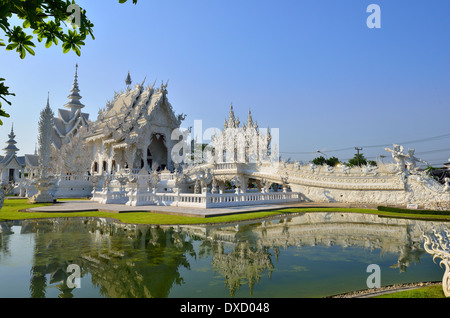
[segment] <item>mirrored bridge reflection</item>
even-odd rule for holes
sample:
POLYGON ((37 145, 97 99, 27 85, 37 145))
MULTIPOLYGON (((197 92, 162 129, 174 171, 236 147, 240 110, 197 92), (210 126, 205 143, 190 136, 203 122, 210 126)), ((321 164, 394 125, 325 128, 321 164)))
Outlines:
MULTIPOLYGON (((101 218, 70 218, 8 222, 1 223, 0 242, 0 269, 20 248, 14 240, 14 236, 29 236, 25 243, 32 247, 28 293, 17 297, 49 297, 49 289, 58 290, 57 297, 86 297, 86 285, 96 290, 93 297, 154 297, 158 298, 175 297, 214 297, 215 294, 196 294, 192 291, 219 281, 223 282, 216 287, 217 295, 234 297, 243 286, 249 289, 251 297, 253 289, 264 280, 275 280, 282 260, 287 259, 286 250, 293 249, 297 252, 315 247, 338 247, 342 249, 357 248, 370 251, 377 251, 381 254, 394 254, 396 263, 392 265, 400 272, 405 272, 412 263, 419 263, 424 254, 422 231, 430 231, 442 223, 378 217, 374 215, 350 213, 321 213, 315 212, 284 218, 276 218, 264 221, 219 225, 177 226, 159 226, 123 224, 101 218), (71 273, 66 270, 70 264, 77 264, 81 270, 82 285, 80 289, 69 288, 66 282, 71 273), (204 280, 200 275, 204 271, 204 280)), ((279 297, 275 294, 269 297, 279 297)))

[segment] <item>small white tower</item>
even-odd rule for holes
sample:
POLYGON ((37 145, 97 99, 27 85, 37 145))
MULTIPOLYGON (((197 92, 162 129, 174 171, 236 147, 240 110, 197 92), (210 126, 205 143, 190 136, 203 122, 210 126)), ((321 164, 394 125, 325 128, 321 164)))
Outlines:
POLYGON ((9 156, 16 155, 19 150, 16 146, 17 143, 14 138, 17 136, 14 133, 13 126, 12 126, 10 134, 8 135, 9 139, 7 142, 8 146, 2 149, 4 150, 7 157, 9 156))

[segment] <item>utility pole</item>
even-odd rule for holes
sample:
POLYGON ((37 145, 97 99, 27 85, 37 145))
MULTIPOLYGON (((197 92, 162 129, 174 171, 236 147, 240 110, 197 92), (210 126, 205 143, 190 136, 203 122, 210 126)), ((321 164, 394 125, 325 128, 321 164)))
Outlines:
POLYGON ((356 152, 357 150, 357 161, 359 167, 360 165, 360 160, 359 151, 363 149, 364 148, 356 147, 355 148, 356 152))

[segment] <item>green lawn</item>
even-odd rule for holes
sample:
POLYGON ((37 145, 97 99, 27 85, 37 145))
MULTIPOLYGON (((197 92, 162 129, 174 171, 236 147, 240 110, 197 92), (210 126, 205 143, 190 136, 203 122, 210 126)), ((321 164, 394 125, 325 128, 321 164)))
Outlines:
POLYGON ((103 212, 81 212, 59 213, 19 212, 32 207, 47 206, 51 204, 29 204, 26 199, 13 199, 5 201, 4 207, 0 211, 0 221, 5 220, 16 220, 29 219, 46 218, 69 217, 103 217, 116 219, 124 223, 143 224, 191 224, 214 223, 229 222, 268 217, 278 215, 282 212, 279 211, 273 211, 237 214, 233 215, 205 218, 172 215, 144 212, 117 213, 103 212))
POLYGON ((352 208, 292 208, 269 211, 245 213, 223 216, 205 218, 184 216, 180 216, 145 212, 118 213, 102 212, 81 212, 59 213, 19 212, 31 207, 45 206, 50 204, 29 204, 26 199, 6 199, 3 207, 0 211, 0 221, 5 220, 15 220, 45 218, 68 217, 104 217, 116 219, 124 223, 143 224, 166 224, 170 225, 177 224, 199 224, 214 223, 231 222, 254 219, 269 217, 287 213, 320 212, 338 212, 365 213, 378 215, 388 217, 424 218, 429 219, 450 221, 450 215, 428 215, 414 214, 413 210, 405 212, 398 212, 380 211, 372 209, 352 208))
POLYGON ((380 295, 372 298, 446 298, 443 291, 442 286, 441 284, 437 285, 429 286, 410 290, 380 295))

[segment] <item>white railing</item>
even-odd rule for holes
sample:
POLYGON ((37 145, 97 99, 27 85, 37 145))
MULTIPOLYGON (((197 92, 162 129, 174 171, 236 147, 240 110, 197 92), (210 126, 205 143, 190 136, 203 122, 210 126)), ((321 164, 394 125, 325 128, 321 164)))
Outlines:
POLYGON ((217 163, 214 165, 214 169, 217 170, 224 170, 237 169, 237 163, 217 163))
POLYGON ((76 175, 59 175, 58 178, 59 181, 81 181, 85 182, 90 181, 90 176, 86 175, 82 176, 76 175))
POLYGON ((126 204, 129 200, 128 193, 125 191, 93 191, 93 195, 91 200, 98 202, 102 204, 126 204))
MULTIPOLYGON (((133 206, 153 205, 186 207, 209 208, 229 207, 238 206, 281 203, 292 202, 297 202, 301 201, 301 194, 293 192, 279 192, 257 193, 243 193, 239 194, 233 193, 216 194, 208 193, 197 194, 179 193, 153 193, 145 192, 131 191, 127 193, 127 199, 126 204, 133 206)), ((110 197, 109 199, 102 198, 102 202, 116 202, 120 199, 110 197)))
POLYGON ((160 180, 174 180, 175 178, 175 174, 173 173, 161 173, 159 174, 160 180))

